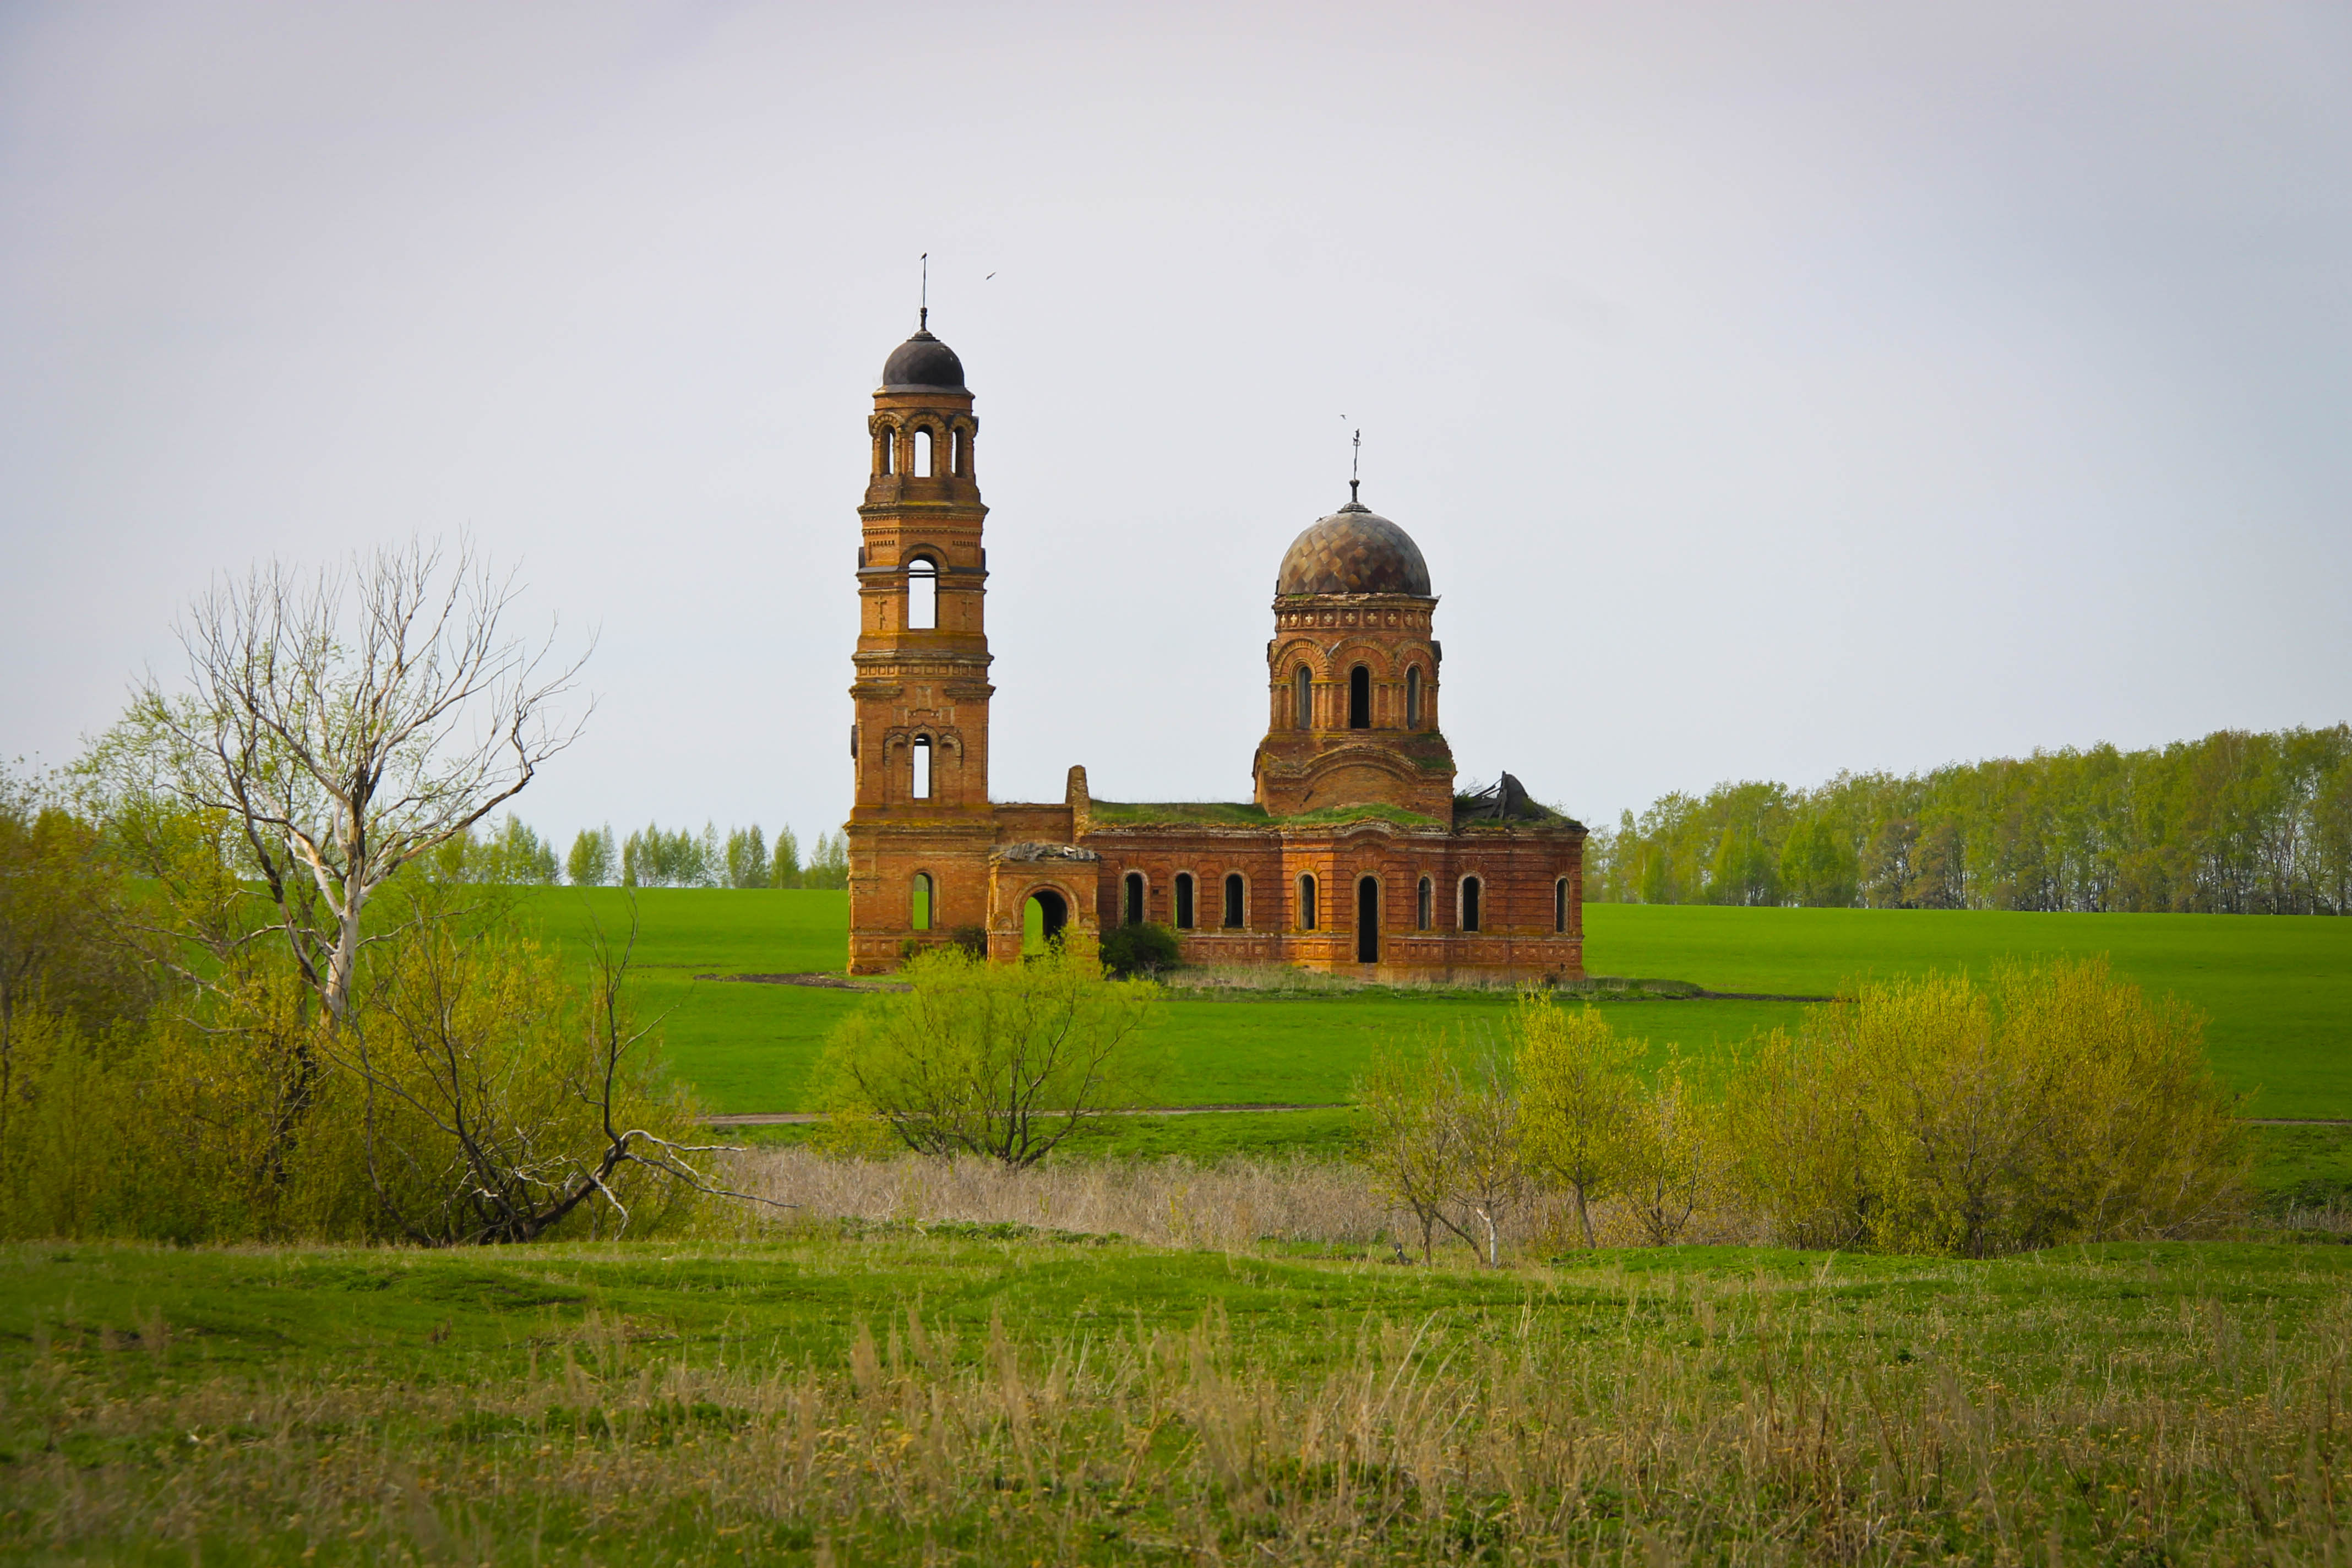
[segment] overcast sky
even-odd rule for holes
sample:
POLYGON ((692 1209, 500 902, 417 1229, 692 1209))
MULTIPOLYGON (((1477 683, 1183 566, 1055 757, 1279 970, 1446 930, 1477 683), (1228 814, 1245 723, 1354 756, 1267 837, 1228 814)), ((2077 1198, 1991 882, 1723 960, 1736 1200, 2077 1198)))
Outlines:
POLYGON ((932 320, 976 389, 989 523, 996 798, 1055 798, 1073 762, 1107 799, 1247 798, 1276 564, 1294 534, 1346 499, 1349 430, 1363 428, 1364 499, 1419 541, 1442 598, 1445 727, 1466 780, 1502 770, 1595 822, 1668 789, 1876 768, 2352 719, 2352 9, 2340 5, 1797 4, 1055 5, 0 5, 0 752, 62 763, 115 714, 141 668, 173 669, 173 616, 218 572, 461 531, 526 576, 528 625, 598 637, 589 735, 520 799, 521 816, 561 841, 589 822, 835 826, 846 813, 855 561, 870 395, 884 356, 914 326, 918 254, 930 253, 932 320))

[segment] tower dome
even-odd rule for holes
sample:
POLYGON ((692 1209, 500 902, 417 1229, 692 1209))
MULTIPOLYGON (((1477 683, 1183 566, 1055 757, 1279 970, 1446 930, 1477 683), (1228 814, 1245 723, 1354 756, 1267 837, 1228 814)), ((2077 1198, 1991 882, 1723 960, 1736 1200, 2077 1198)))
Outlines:
POLYGON ((885 363, 880 382, 884 390, 923 388, 956 391, 965 391, 963 368, 955 352, 923 328, 895 349, 885 363))
POLYGON ((1399 595, 1430 598, 1431 587, 1427 566, 1415 542, 1400 526, 1352 500, 1336 512, 1321 519, 1297 536, 1285 553, 1278 572, 1276 595, 1399 595))

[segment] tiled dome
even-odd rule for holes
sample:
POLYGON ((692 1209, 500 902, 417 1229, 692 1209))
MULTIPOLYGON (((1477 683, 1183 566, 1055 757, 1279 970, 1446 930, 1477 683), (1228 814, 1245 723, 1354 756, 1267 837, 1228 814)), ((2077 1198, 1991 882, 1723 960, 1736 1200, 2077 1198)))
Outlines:
POLYGON ((1279 568, 1276 594, 1283 595, 1382 594, 1431 597, 1429 572, 1418 546, 1399 525, 1353 501, 1305 530, 1288 547, 1279 568))
POLYGON ((891 353, 881 374, 884 389, 927 388, 964 391, 963 370, 957 353, 926 330, 920 330, 891 353))

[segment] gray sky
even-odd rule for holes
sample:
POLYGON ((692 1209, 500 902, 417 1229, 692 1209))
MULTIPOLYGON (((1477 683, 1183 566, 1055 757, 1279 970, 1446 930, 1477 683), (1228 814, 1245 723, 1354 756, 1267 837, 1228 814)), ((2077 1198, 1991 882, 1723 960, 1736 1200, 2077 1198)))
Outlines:
POLYGON ((2338 5, 1646 4, 1605 5, 5 5, 0 37, 0 752, 62 762, 115 714, 142 666, 171 669, 170 618, 217 570, 460 530, 526 572, 533 623, 600 630, 590 736, 519 803, 553 837, 588 822, 837 825, 849 800, 845 736, 864 417, 882 358, 913 327, 917 253, 931 253, 933 325, 961 354, 978 398, 990 525, 997 798, 1055 798, 1074 761, 1107 799, 1247 798, 1276 563, 1294 533, 1345 499, 1349 430, 1364 428, 1365 500, 1415 535, 1443 597, 1446 728, 1466 778, 1503 769, 1596 822, 1671 788, 2198 734, 2351 718, 2352 11, 2338 5))

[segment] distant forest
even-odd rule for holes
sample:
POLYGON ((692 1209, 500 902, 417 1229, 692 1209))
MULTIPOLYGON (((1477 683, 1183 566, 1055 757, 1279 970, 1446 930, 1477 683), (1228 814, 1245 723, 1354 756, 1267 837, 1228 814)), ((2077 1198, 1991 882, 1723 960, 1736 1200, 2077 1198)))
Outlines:
POLYGON ((1599 901, 2036 910, 2352 914, 2352 725, 2326 729, 2215 732, 2201 739, 2128 752, 2107 745, 1945 766, 1924 774, 1843 773, 1810 791, 1773 783, 1721 784, 1703 796, 1675 793, 1590 837, 1585 897, 1599 901))

